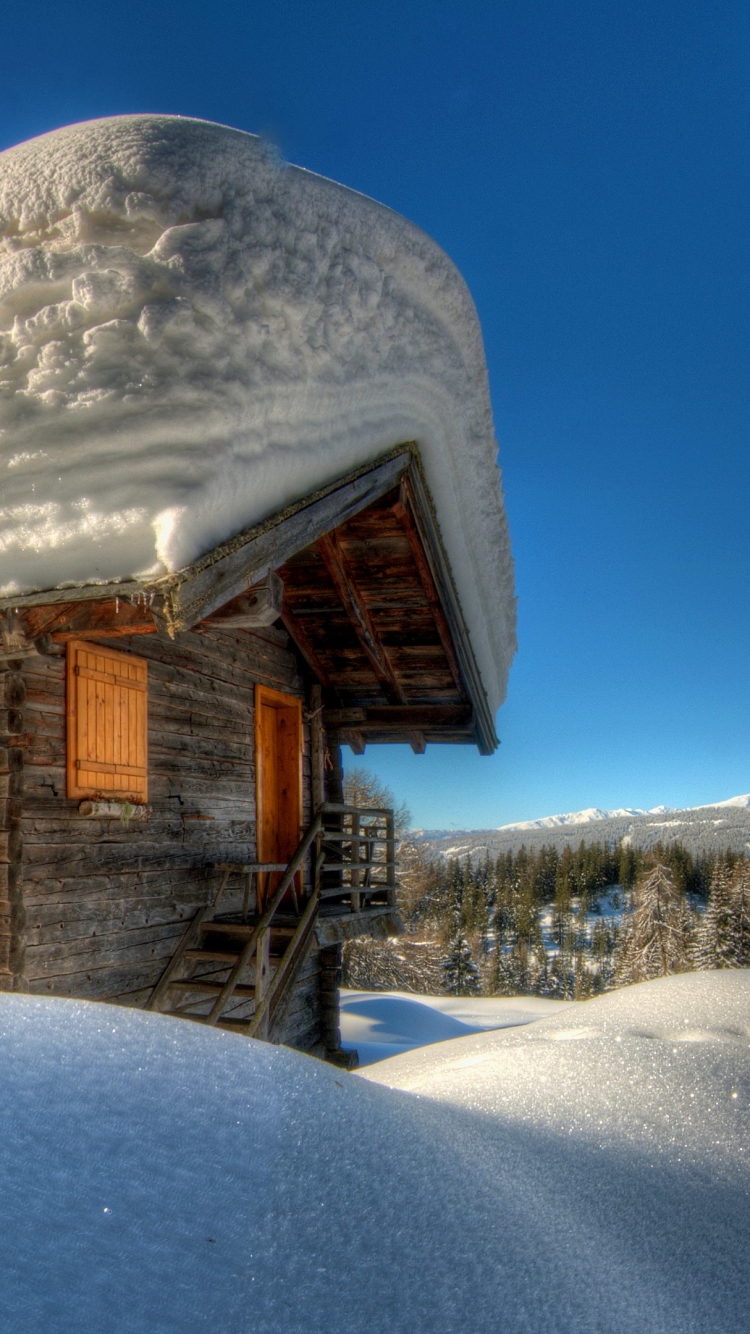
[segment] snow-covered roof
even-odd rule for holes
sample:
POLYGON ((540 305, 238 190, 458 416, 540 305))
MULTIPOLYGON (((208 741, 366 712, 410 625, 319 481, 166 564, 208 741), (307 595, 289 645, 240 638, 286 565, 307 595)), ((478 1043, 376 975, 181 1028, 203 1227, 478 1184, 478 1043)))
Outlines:
POLYGON ((205 121, 139 114, 89 122, 56 131, 0 153, 0 593, 8 596, 67 585, 161 575, 182 568, 221 542, 405 441, 417 444, 475 653, 492 708, 501 704, 515 643, 513 576, 480 328, 469 293, 454 265, 427 235, 388 208, 326 179, 279 162, 259 138, 205 121))

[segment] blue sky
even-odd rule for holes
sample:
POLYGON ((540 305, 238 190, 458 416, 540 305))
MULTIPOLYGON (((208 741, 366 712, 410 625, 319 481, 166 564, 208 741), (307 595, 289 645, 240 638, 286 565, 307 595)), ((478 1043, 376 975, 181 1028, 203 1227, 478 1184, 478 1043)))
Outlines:
POLYGON ((132 111, 160 111, 204 117, 270 136, 286 158, 374 196, 419 223, 445 247, 468 280, 482 321, 516 562, 520 649, 497 725, 503 745, 489 760, 463 748, 432 747, 420 758, 401 747, 369 749, 363 761, 408 800, 419 825, 485 826, 593 805, 695 804, 749 791, 749 449, 750 11, 741 3, 588 3, 529 0, 385 0, 195 4, 187 0, 112 5, 31 3, 5 10, 0 55, 0 145, 4 147, 71 121, 132 111))

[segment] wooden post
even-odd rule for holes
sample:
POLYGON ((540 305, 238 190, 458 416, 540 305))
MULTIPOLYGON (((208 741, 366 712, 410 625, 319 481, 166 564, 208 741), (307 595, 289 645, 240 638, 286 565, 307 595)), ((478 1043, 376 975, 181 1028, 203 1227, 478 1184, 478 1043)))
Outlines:
POLYGON ((325 781, 326 801, 342 805, 344 800, 343 787, 343 764, 338 731, 329 730, 327 734, 327 754, 328 760, 325 773, 325 781))
MULTIPOLYGON (((327 731, 326 735, 327 743, 325 777, 326 801, 339 805, 343 804, 343 767, 339 735, 338 731, 327 731)), ((343 853, 340 845, 335 851, 329 851, 327 855, 325 889, 343 889, 344 878, 343 870, 333 869, 334 865, 343 861, 343 853)), ((344 826, 343 816, 339 814, 330 814, 326 816, 326 826, 333 830, 342 831, 344 826)))
POLYGON ((341 980, 342 945, 339 943, 320 949, 320 984, 321 1034, 323 1043, 327 1056, 340 1051, 341 1043, 339 1020, 339 988, 341 980))
POLYGON ((390 869, 388 873, 391 886, 388 891, 388 904, 397 907, 396 880, 396 845, 394 819, 393 813, 391 810, 386 817, 386 862, 390 869))
POLYGON ((323 704, 321 686, 317 684, 312 686, 310 693, 310 714, 309 718, 310 730, 311 791, 313 811, 314 813, 325 800, 325 738, 322 717, 323 704))
POLYGON ((351 906, 351 911, 357 913, 361 910, 361 895, 359 891, 360 881, 360 872, 359 868, 360 858, 360 844, 361 820, 358 813, 351 816, 352 837, 351 846, 351 892, 350 896, 351 906))
MULTIPOLYGON (((256 1009, 261 1003, 270 982, 270 928, 261 932, 257 944, 255 964, 255 999, 256 1009)), ((268 1012, 263 1018, 254 1036, 261 1040, 268 1040, 268 1012)))

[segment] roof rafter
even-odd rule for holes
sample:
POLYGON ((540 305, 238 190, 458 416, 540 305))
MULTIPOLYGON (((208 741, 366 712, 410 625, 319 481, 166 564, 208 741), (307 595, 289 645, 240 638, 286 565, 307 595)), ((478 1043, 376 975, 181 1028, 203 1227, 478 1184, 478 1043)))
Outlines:
POLYGON ((353 626, 358 639, 367 656, 375 674, 388 696, 393 697, 395 702, 406 705, 407 700, 389 658, 387 651, 381 642, 353 575, 337 533, 332 532, 318 539, 316 546, 324 562, 341 601, 353 626))
POLYGON ((438 592, 425 556, 423 546, 412 515, 413 500, 407 477, 403 476, 400 485, 400 498, 392 508, 406 535, 419 578, 433 614, 438 634, 457 688, 463 693, 465 689, 454 648, 451 634, 438 592))

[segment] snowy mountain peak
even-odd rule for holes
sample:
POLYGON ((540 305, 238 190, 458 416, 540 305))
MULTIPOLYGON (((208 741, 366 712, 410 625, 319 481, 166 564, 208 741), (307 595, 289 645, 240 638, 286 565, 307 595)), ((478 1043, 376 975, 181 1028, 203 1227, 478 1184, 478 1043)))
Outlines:
POLYGON ((660 805, 648 810, 637 808, 620 808, 612 809, 590 808, 575 812, 549 816, 528 821, 512 823, 497 827, 498 833, 513 830, 554 828, 569 825, 579 825, 621 817, 633 817, 649 815, 679 814, 686 811, 710 809, 720 807, 750 808, 750 794, 744 794, 721 801, 688 808, 675 808, 664 805, 660 805))
MULTIPOLYGON (((529 821, 512 823, 498 827, 502 831, 514 829, 539 829, 559 827, 559 826, 584 824, 616 817, 645 815, 650 812, 636 808, 620 808, 608 810, 597 808, 588 808, 581 811, 549 816, 529 821)), ((660 813, 666 811, 666 807, 657 808, 660 813)))
MULTIPOLYGON (((726 808, 729 807, 750 808, 750 793, 731 798, 720 802, 713 803, 714 806, 726 808)), ((700 806, 691 809, 707 809, 708 807, 700 806)))

